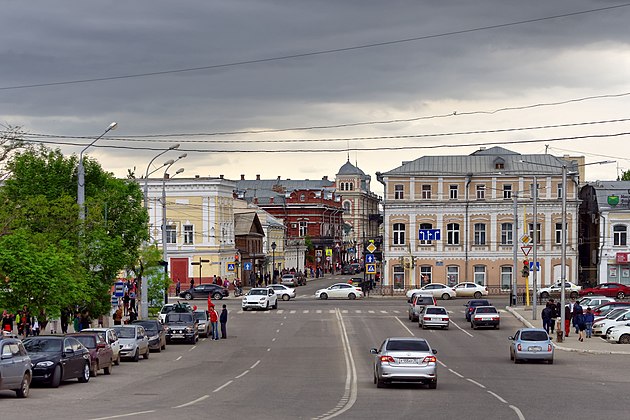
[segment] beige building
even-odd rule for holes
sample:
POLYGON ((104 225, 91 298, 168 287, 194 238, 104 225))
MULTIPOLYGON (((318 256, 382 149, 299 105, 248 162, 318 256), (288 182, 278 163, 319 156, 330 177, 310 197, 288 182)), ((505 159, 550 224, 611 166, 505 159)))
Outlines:
POLYGON ((510 292, 515 266, 514 251, 517 251, 517 287, 520 292, 526 282, 521 275, 526 250, 532 256, 523 239, 538 237, 537 255, 541 268, 538 275, 538 285, 547 285, 560 278, 562 245, 562 197, 566 190, 566 218, 567 222, 566 253, 566 278, 574 281, 577 277, 577 230, 579 166, 575 160, 545 154, 524 155, 499 147, 482 149, 468 156, 424 156, 385 173, 377 173, 378 180, 385 186, 383 244, 383 286, 393 292, 401 291, 430 282, 453 284, 470 281, 487 286, 491 293, 510 292), (534 232, 533 208, 534 175, 538 185, 537 216, 537 236, 534 232), (566 188, 562 182, 563 165, 568 175, 566 188), (518 218, 515 214, 515 198, 518 218), (513 230, 516 223, 516 238, 513 230))

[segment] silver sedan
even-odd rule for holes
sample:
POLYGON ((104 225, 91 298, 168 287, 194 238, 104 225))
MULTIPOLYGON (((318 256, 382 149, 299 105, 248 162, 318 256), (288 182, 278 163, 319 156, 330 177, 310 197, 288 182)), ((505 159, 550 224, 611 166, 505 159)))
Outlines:
POLYGON ((450 319, 447 311, 443 306, 426 306, 422 308, 418 315, 418 326, 423 329, 430 327, 438 327, 444 329, 448 329, 449 327, 450 319))
POLYGON ((437 350, 432 348, 425 339, 412 337, 398 337, 394 338, 386 338, 379 349, 373 348, 370 352, 375 355, 374 368, 374 382, 379 389, 392 382, 409 382, 426 384, 431 389, 437 389, 437 350))

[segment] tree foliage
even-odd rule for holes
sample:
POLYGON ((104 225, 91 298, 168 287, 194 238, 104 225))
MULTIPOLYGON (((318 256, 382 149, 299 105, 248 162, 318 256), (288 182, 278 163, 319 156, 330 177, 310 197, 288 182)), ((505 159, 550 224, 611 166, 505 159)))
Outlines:
POLYGON ((627 170, 626 172, 625 170, 621 178, 622 181, 630 181, 630 170, 627 170))

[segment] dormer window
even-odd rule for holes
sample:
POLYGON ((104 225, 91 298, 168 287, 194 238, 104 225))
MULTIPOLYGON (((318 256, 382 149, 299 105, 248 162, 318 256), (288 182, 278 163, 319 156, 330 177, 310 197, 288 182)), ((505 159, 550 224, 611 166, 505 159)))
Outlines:
POLYGON ((494 160, 493 164, 494 163, 495 170, 500 170, 505 169, 505 161, 503 158, 499 157, 498 157, 494 160))

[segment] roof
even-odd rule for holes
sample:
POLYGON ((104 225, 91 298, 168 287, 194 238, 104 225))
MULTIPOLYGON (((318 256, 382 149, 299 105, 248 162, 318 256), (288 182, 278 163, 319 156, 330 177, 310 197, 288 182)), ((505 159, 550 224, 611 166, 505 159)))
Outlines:
POLYGON ((626 210, 630 209, 630 181, 597 181, 592 183, 586 184, 595 190, 597 205, 600 210, 626 210), (613 206, 608 203, 608 196, 620 196, 619 204, 613 206))
POLYGON ((350 162, 348 157, 348 161, 339 169, 337 175, 358 175, 365 176, 365 173, 360 169, 356 166, 351 163, 350 162))
POLYGON ((260 234, 264 235, 262 227, 258 217, 255 211, 247 213, 238 213, 234 214, 235 222, 235 236, 240 236, 254 234, 260 234))
POLYGON ((250 202, 255 196, 258 200, 258 204, 269 204, 272 197, 275 204, 283 204, 287 201, 285 194, 298 190, 324 190, 335 191, 335 183, 327 179, 309 180, 283 180, 281 178, 268 180, 242 180, 236 181, 236 189, 240 198, 250 202))

